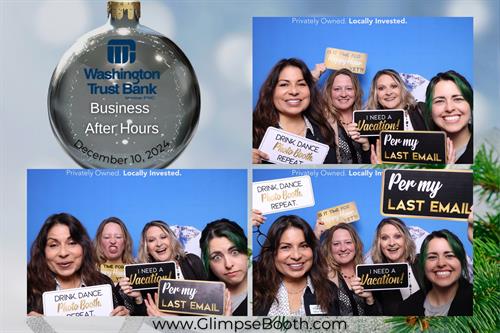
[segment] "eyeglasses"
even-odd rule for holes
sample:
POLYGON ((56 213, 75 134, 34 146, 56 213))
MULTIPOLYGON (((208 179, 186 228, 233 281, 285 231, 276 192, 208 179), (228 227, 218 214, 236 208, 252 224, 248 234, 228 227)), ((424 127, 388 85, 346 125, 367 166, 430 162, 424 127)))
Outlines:
POLYGON ((266 240, 268 240, 267 236, 263 233, 261 232, 260 227, 261 226, 257 226, 257 228, 252 232, 257 234, 256 239, 257 242, 262 249, 264 247, 263 242, 264 244, 266 240))

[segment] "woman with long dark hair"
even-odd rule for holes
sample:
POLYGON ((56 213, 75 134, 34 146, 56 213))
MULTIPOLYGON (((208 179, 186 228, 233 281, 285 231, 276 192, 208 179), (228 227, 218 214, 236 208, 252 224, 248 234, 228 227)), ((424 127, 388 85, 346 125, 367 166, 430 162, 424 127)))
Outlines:
POLYGON ((31 247, 31 257, 27 269, 28 291, 27 311, 28 315, 43 315, 42 294, 47 291, 70 289, 105 284, 112 285, 114 310, 109 315, 114 316, 121 316, 128 315, 129 311, 123 305, 123 301, 110 278, 98 271, 96 267, 96 260, 90 239, 86 230, 78 219, 68 213, 60 213, 49 216, 43 225, 31 247))
POLYGON ((247 239, 242 228, 236 223, 227 219, 220 219, 207 224, 203 230, 199 241, 202 254, 202 259, 205 269, 208 274, 209 280, 224 282, 229 293, 229 300, 230 308, 226 315, 241 316, 247 316, 247 277, 249 262, 249 253, 247 239))
POLYGON ((252 159, 253 163, 261 163, 267 160, 268 155, 258 149, 268 127, 276 127, 293 134, 326 144, 331 148, 323 164, 337 164, 335 141, 333 131, 324 116, 324 104, 310 71, 302 60, 291 58, 281 60, 274 66, 260 89, 259 97, 253 113, 253 144, 252 159))
POLYGON ((318 242, 310 225, 303 219, 295 215, 286 215, 278 218, 271 226, 254 267, 253 282, 253 314, 262 316, 291 315, 339 315, 339 307, 335 285, 325 278, 327 275, 326 264, 320 252, 318 242))

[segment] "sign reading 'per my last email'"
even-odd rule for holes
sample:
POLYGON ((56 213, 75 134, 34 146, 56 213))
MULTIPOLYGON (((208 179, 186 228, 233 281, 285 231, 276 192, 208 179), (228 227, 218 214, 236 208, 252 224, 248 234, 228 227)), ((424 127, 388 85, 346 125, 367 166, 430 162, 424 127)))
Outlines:
POLYGON ((258 149, 269 155, 269 161, 278 164, 323 164, 329 150, 329 146, 325 144, 299 136, 290 133, 273 127, 269 127, 266 132, 258 149))
POLYGON ((299 177, 292 177, 272 180, 268 181, 254 182, 252 188, 253 208, 259 210, 264 214, 274 213, 314 206, 315 202, 314 197, 311 180, 310 176, 301 176, 299 177))

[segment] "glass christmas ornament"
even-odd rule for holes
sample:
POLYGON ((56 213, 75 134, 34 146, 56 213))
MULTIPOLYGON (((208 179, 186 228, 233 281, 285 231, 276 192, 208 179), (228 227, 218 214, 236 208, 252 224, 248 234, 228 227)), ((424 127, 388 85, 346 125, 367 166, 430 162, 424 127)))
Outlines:
POLYGON ((53 131, 64 148, 75 161, 85 168, 158 168, 167 166, 180 154, 190 141, 198 121, 200 112, 200 96, 199 87, 193 68, 184 53, 170 40, 159 33, 139 24, 140 10, 140 1, 108 1, 108 22, 103 26, 83 36, 66 52, 54 71, 50 84, 48 96, 49 116, 53 131))

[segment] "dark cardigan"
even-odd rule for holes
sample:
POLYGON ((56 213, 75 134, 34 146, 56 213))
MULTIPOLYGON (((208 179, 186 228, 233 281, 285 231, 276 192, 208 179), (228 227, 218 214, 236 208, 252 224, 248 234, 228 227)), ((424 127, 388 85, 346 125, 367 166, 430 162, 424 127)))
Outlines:
MULTIPOLYGON (((450 306, 447 316, 473 316, 473 287, 468 281, 461 277, 459 281, 459 286, 455 296, 450 306)), ((425 302, 426 295, 422 289, 421 289, 402 303, 400 311, 400 315, 413 316, 425 316, 424 302, 425 302)))

